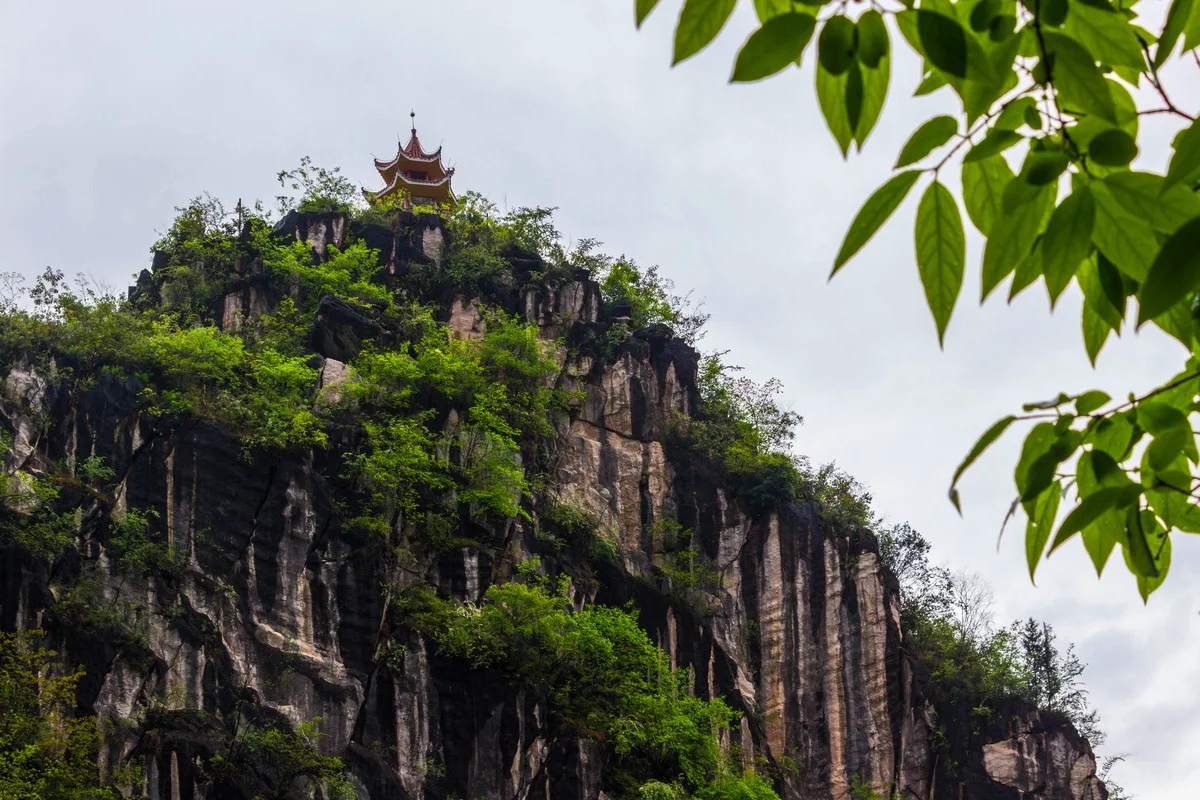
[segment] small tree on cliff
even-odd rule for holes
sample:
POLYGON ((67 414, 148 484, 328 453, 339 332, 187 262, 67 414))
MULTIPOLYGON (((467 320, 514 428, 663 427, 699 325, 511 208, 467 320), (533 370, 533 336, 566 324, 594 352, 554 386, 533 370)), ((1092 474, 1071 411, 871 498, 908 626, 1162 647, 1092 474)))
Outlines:
MULTIPOLYGON (((1010 299, 1041 280, 1053 303, 1073 281, 1083 293, 1082 329, 1087 356, 1093 363, 1110 334, 1122 332, 1132 297, 1138 306, 1135 328, 1151 323, 1179 341, 1188 352, 1178 373, 1157 386, 1117 401, 1101 391, 1067 391, 997 421, 971 449, 951 480, 950 499, 958 507, 957 480, 982 453, 1015 422, 1032 422, 1015 474, 1014 513, 1019 506, 1027 515, 1026 549, 1031 576, 1043 556, 1078 535, 1099 572, 1119 544, 1144 600, 1163 582, 1171 562, 1171 532, 1200 532, 1199 451, 1191 420, 1200 391, 1200 197, 1200 123, 1174 102, 1166 80, 1195 81, 1186 72, 1200 65, 1200 1, 1173 0, 1161 25, 1138 15, 1138 0, 875 0, 853 15, 845 0, 752 0, 759 22, 737 55, 731 81, 758 81, 797 65, 814 39, 817 103, 844 156, 853 144, 861 150, 880 115, 889 86, 893 33, 923 63, 918 96, 939 91, 957 100, 956 112, 931 118, 916 129, 897 157, 894 174, 865 203, 852 223, 833 265, 834 275, 862 248, 924 177, 928 180, 915 219, 916 262, 940 343, 961 290, 967 260, 961 208, 986 240, 981 265, 983 299, 1011 277, 1010 299), (1134 169, 1141 117, 1152 114, 1170 117, 1182 126, 1162 174, 1134 169), (958 195, 942 181, 954 161, 961 160, 962 187, 958 195)), ((738 0, 684 0, 675 33, 673 63, 679 63, 704 49, 724 27, 738 0)), ((637 25, 659 5, 659 0, 634 0, 637 25)))

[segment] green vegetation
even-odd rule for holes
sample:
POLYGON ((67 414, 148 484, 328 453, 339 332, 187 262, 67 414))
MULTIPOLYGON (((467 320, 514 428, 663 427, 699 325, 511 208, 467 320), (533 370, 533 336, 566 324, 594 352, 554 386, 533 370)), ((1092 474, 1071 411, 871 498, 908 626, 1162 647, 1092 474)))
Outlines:
POLYGON ((703 358, 697 375, 698 407, 694 417, 677 416, 672 427, 670 441, 677 447, 716 466, 754 512, 762 513, 794 501, 817 501, 825 517, 847 527, 870 527, 876 521, 870 509, 870 496, 858 482, 831 463, 814 470, 806 459, 792 452, 796 428, 803 422, 801 416, 780 406, 778 398, 783 386, 776 378, 760 384, 745 376, 734 376, 741 368, 724 365, 720 353, 703 358))
POLYGON ((282 215, 294 210, 303 213, 339 213, 348 214, 362 209, 364 202, 358 189, 352 181, 342 175, 339 167, 328 169, 313 164, 310 157, 304 155, 299 166, 291 170, 279 171, 277 179, 282 188, 299 194, 298 199, 295 195, 283 194, 276 198, 282 215))
POLYGON ((929 562, 929 542, 908 524, 898 524, 879 533, 881 558, 900 582, 901 612, 905 649, 928 670, 930 689, 941 710, 970 709, 980 722, 995 713, 1006 701, 1019 700, 1065 716, 1097 748, 1105 741, 1097 712, 1088 705, 1086 690, 1081 681, 1084 669, 1071 644, 1065 651, 1058 648, 1053 628, 1049 624, 1030 619, 1001 628, 994 624, 991 589, 977 576, 952 571, 929 562))
POLYGON ((240 786, 252 796, 264 800, 287 800, 309 796, 317 788, 331 800, 352 800, 356 795, 346 778, 344 764, 340 758, 321 755, 317 749, 319 718, 292 727, 283 720, 255 723, 239 716, 236 721, 235 733, 222 744, 221 750, 203 764, 208 776, 218 782, 240 786))
POLYGON ((486 332, 480 341, 458 340, 426 316, 416 327, 424 331, 416 342, 389 351, 367 350, 351 364, 354 378, 346 389, 346 406, 364 426, 368 445, 350 460, 350 469, 361 481, 376 522, 361 521, 370 527, 385 527, 399 515, 411 516, 420 509, 434 513, 455 512, 454 502, 464 505, 471 517, 499 520, 524 515, 521 502, 530 487, 521 465, 522 442, 533 445, 553 432, 553 415, 565 408, 565 394, 546 385, 557 367, 534 328, 497 312, 488 316, 486 332), (459 419, 438 432, 430 428, 438 409, 461 409, 459 419))
MULTIPOLYGON (((0 470, 0 547, 13 547, 45 563, 54 563, 71 542, 75 528, 73 516, 57 511, 58 490, 48 481, 20 471, 11 476, 0 470)), ((0 429, 0 451, 8 452, 11 445, 11 437, 0 429)))
POLYGON ((403 606, 408 623, 434 637, 443 653, 467 660, 476 668, 497 672, 545 701, 561 731, 601 742, 610 759, 604 778, 619 796, 658 797, 738 797, 733 786, 754 787, 753 797, 775 798, 769 787, 753 776, 734 778, 726 775, 716 736, 734 722, 736 716, 720 699, 704 700, 692 695, 691 677, 685 672, 671 669, 666 655, 652 643, 631 611, 594 605, 573 611, 565 592, 565 578, 559 586, 535 575, 536 564, 523 571, 531 583, 508 583, 491 587, 482 606, 458 605, 437 599, 430 591, 409 592, 403 606))
POLYGON ((40 647, 41 630, 17 634, 0 632, 0 797, 13 800, 114 800, 119 795, 103 786, 96 763, 100 740, 94 718, 75 716, 75 689, 83 674, 82 669, 66 674, 54 674, 58 666, 55 652, 40 647))
MULTIPOLYGON (((1200 329, 1195 325, 1200 285, 1200 121, 1173 100, 1166 77, 1182 76, 1200 47, 1200 6, 1190 0, 1172 0, 1164 18, 1137 0, 903 0, 855 11, 843 3, 753 0, 759 24, 738 53, 730 81, 757 81, 797 65, 814 40, 817 103, 843 155, 864 146, 880 115, 890 84, 890 16, 904 44, 923 64, 917 95, 939 93, 952 112, 923 122, 903 147, 890 178, 867 200, 851 225, 833 265, 834 274, 861 250, 925 175, 930 179, 915 213, 915 262, 941 343, 962 287, 967 262, 962 209, 985 240, 981 264, 982 302, 1010 277, 1009 300, 1041 280, 1052 306, 1073 282, 1082 294, 1083 347, 1093 365, 1110 334, 1120 335, 1136 299, 1136 329, 1151 323, 1184 346, 1180 369, 1156 388, 1113 397, 1101 391, 1069 391, 1000 420, 980 438, 951 479, 950 500, 959 507, 958 480, 987 447, 1017 421, 1032 422, 1015 475, 1016 500, 1027 518, 1025 545, 1031 576, 1045 555, 1078 536, 1099 574, 1118 545, 1144 601, 1164 581, 1171 564, 1171 533, 1200 533, 1200 501, 1195 491, 1200 457, 1194 418, 1200 393, 1200 329), (1144 115, 1156 115, 1177 125, 1169 159, 1156 172, 1132 167, 1139 150, 1139 122, 1144 115), (961 161, 962 188, 958 196, 941 181, 961 161)), ((714 39, 733 14, 737 1, 684 0, 675 35, 674 64, 695 55, 714 39)), ((639 26, 659 0, 635 0, 639 26)))

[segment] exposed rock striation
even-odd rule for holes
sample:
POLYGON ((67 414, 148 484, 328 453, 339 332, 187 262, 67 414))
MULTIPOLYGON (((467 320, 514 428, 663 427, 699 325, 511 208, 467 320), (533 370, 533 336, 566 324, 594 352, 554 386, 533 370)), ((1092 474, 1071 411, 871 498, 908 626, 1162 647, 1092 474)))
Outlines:
MULTIPOLYGON (((120 574, 97 529, 84 524, 79 558, 55 567, 68 574, 92 567, 99 597, 129 610, 126 622, 142 635, 135 648, 83 630, 51 614, 50 576, 44 568, 9 557, 0 568, 0 622, 5 630, 45 627, 69 663, 86 667, 78 702, 97 715, 128 721, 109 736, 102 758, 110 765, 145 755, 150 796, 167 800, 230 796, 197 780, 194 759, 212 754, 211 726, 245 693, 293 723, 320 718, 321 749, 345 758, 360 797, 600 798, 602 761, 595 744, 556 732, 544 708, 497 677, 444 657, 415 632, 397 649, 382 641, 388 599, 375 561, 344 526, 338 471, 320 451, 282 459, 246 453, 236 435, 206 421, 156 422, 139 412, 136 381, 103 378, 78 399, 26 363, 4 376, 0 421, 15 441, 3 465, 10 473, 100 455, 117 472, 116 504, 157 512, 182 567, 175 585, 120 574)), ((698 354, 662 328, 628 338, 614 359, 562 349, 560 383, 582 393, 576 411, 559 426, 552 492, 593 514, 620 557, 572 584, 578 601, 637 605, 643 625, 677 665, 692 670, 698 694, 724 697, 743 717, 725 745, 775 764, 776 790, 785 798, 849 800, 853 787, 867 787, 881 797, 951 800, 1105 800, 1090 747, 1065 721, 1029 708, 1013 708, 957 739, 953 770, 935 741, 939 718, 919 672, 904 654, 895 581, 887 574, 869 531, 839 529, 813 503, 754 513, 702 463, 673 455, 667 434, 672 418, 695 411, 698 354), (715 599, 703 609, 667 599, 653 576, 663 557, 655 523, 667 518, 688 528, 721 577, 715 599)), ((452 596, 473 602, 530 554, 554 557, 539 540, 537 519, 509 521, 488 547, 467 546, 421 559, 414 572, 452 596)), ((605 320, 598 287, 583 272, 562 283, 513 289, 509 307, 539 325, 546 339, 587 340, 605 320)), ((324 400, 346 379, 346 363, 377 322, 332 301, 322 306, 316 333, 324 400)), ((443 231, 422 218, 405 230, 372 229, 390 274, 410 258, 435 258, 443 231)), ((273 298, 266 284, 249 273, 220 309, 226 327, 235 328, 269 311, 273 298)), ((321 253, 345 241, 345 219, 292 215, 280 225, 321 253)), ((486 322, 474 297, 452 301, 449 322, 459 336, 475 336, 486 322)), ((354 448, 353 431, 341 431, 336 446, 354 448)))

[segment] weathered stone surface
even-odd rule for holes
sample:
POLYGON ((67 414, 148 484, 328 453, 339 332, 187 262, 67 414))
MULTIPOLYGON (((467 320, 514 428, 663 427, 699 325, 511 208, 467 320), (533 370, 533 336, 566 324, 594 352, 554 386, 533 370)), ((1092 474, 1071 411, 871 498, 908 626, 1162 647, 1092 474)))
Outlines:
POLYGON ((312 346, 319 353, 327 358, 345 362, 352 360, 360 351, 363 341, 379 334, 381 330, 380 325, 360 310, 345 302, 331 296, 325 296, 320 301, 312 334, 312 346))

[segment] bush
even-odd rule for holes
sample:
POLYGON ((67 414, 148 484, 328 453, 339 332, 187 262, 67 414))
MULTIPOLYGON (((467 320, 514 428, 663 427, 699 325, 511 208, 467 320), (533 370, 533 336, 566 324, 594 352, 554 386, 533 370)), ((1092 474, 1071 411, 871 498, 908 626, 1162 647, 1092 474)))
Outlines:
POLYGON ((192 199, 187 206, 176 208, 177 216, 168 230, 153 246, 160 259, 155 274, 165 305, 189 321, 206 316, 219 300, 230 277, 237 258, 248 252, 238 239, 239 219, 227 212, 220 201, 207 193, 192 199))
MULTIPOLYGON (((58 490, 47 481, 21 471, 9 476, 0 469, 0 546, 11 547, 47 564, 53 564, 72 542, 76 528, 73 514, 59 512, 56 508, 58 490)), ((11 448, 11 437, 0 428, 0 452, 11 448)))
POLYGON ((469 660, 477 668, 494 669, 544 698, 558 721, 583 736, 601 741, 615 760, 616 773, 646 778, 681 775, 691 787, 703 786, 716 775, 721 762, 716 733, 732 724, 735 714, 719 699, 707 701, 692 696, 687 675, 670 668, 666 655, 653 644, 629 611, 598 606, 572 611, 566 597, 541 587, 510 583, 490 588, 482 607, 461 606, 434 635, 442 652, 469 660))
POLYGON ((129 509, 124 514, 114 518, 111 524, 111 537, 109 543, 117 562, 118 569, 146 576, 175 573, 181 570, 185 563, 185 559, 172 554, 169 542, 165 540, 166 531, 154 531, 153 527, 159 516, 154 510, 129 509))
POLYGON ((673 282, 659 275, 657 265, 644 270, 633 261, 623 256, 615 258, 594 253, 593 249, 598 243, 586 239, 581 250, 576 251, 575 258, 586 262, 599 284, 602 296, 608 305, 627 304, 630 309, 630 318, 634 331, 656 324, 668 325, 678 337, 692 345, 699 340, 709 315, 690 307, 690 298, 675 295, 673 282))

